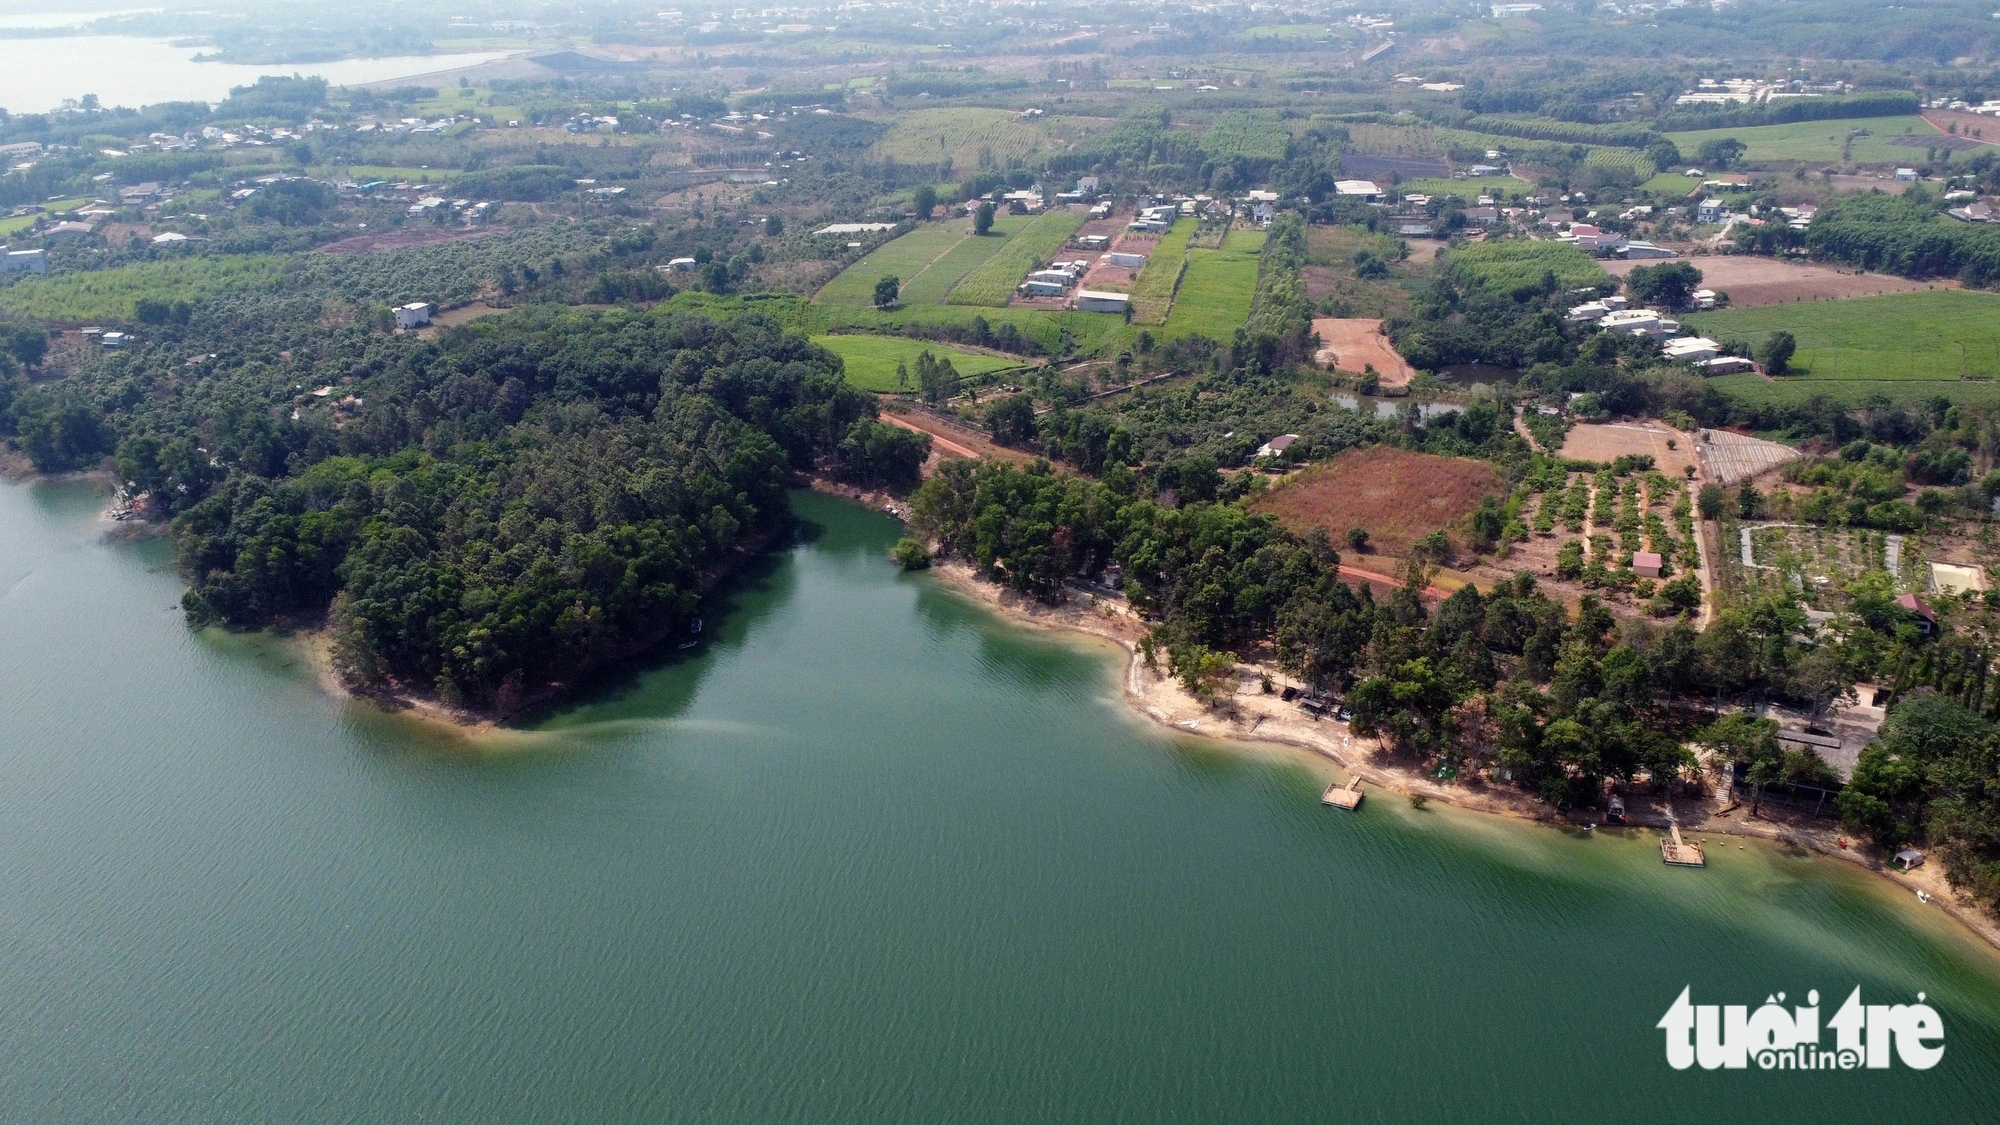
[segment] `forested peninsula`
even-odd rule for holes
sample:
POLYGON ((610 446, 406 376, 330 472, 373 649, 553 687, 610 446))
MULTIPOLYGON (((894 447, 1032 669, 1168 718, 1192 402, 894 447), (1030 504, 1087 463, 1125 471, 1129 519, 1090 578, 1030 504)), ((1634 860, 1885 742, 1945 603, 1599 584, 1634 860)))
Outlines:
POLYGON ((798 474, 821 472, 863 481, 913 481, 931 439, 876 421, 875 398, 844 383, 838 357, 752 313, 723 322, 679 311, 583 313, 545 306, 481 320, 431 340, 294 325, 284 349, 241 342, 257 330, 223 305, 177 342, 196 356, 163 369, 149 349, 109 363, 66 405, 31 403, 33 439, 100 455, 115 444, 120 480, 169 514, 190 622, 244 628, 286 625, 329 628, 334 671, 354 690, 433 699, 477 718, 500 718, 610 663, 689 631, 702 592, 788 526, 787 488, 798 474))

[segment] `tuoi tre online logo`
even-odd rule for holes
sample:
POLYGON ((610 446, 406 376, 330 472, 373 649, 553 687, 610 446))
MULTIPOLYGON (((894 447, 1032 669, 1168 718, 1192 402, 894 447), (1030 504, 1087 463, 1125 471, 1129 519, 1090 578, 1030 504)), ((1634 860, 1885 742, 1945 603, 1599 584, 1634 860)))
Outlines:
POLYGON ((1823 1049, 1818 990, 1808 991, 1806 1006, 1783 1008, 1784 992, 1775 993, 1753 1012, 1746 1005, 1693 1004, 1690 987, 1685 988, 1655 1026, 1665 1032, 1667 1064, 1679 1071, 1698 1064, 1705 1070, 1723 1069, 1820 1070, 1890 1069, 1893 1057, 1912 1070, 1927 1070, 1937 1065, 1944 1053, 1942 1019, 1920 991, 1915 1004, 1879 1005, 1863 1003, 1858 985, 1824 1026, 1835 1033, 1832 1049, 1823 1049))

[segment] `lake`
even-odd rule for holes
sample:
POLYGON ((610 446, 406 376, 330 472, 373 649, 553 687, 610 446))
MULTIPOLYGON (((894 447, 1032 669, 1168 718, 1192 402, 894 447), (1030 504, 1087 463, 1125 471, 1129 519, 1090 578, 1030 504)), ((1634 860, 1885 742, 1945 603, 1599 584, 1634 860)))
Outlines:
MULTIPOLYGON (((133 107, 167 101, 222 101, 233 87, 252 85, 261 74, 320 76, 335 85, 360 84, 428 74, 504 58, 518 52, 502 51, 340 60, 320 63, 274 64, 241 64, 192 61, 205 48, 175 45, 171 40, 128 36, 67 36, 50 38, 0 39, 9 61, 0 70, 0 106, 16 113, 39 113, 57 108, 64 101, 95 93, 103 105, 133 107)), ((0 27, 27 25, 0 15, 0 27)))
POLYGON ((1355 815, 1321 808, 1322 766, 1302 756, 1182 738, 1135 722, 1118 698, 1114 651, 1016 627, 884 557, 898 525, 838 500, 798 495, 803 533, 716 600, 701 648, 629 668, 485 754, 408 722, 326 696, 286 642, 186 629, 166 545, 105 543, 93 485, 0 485, 0 1116, 26 1122, 663 1122, 1935 1121, 1976 1119, 2000 1080, 2000 958, 1883 879, 1774 848, 1716 840, 1706 871, 1667 870, 1651 835, 1581 834, 1375 796, 1355 815), (1826 1073, 1670 1071, 1655 1023, 1685 985, 1699 1002, 1755 1005, 1775 990, 1845 994, 1858 983, 1872 1003, 1907 1003, 1922 989, 1944 1015, 1948 1051, 1937 1069, 1826 1073))

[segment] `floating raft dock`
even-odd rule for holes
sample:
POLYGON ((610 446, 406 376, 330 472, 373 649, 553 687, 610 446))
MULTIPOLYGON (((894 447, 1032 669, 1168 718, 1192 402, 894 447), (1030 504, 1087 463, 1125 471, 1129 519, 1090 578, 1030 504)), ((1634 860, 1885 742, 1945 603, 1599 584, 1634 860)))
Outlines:
POLYGON ((1664 863, 1671 865, 1698 867, 1705 867, 1705 860, 1700 844, 1683 840, 1678 824, 1672 824, 1670 828, 1670 837, 1662 839, 1661 845, 1664 863))
POLYGON ((1323 796, 1321 803, 1349 811, 1357 810, 1363 799, 1360 779, 1357 774, 1344 786, 1336 782, 1329 786, 1323 796))

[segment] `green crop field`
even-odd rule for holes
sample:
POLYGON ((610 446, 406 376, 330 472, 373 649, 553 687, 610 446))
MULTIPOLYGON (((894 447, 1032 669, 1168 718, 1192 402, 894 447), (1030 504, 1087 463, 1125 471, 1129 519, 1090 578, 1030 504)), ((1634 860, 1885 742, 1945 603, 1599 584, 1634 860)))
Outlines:
POLYGON ((918 356, 926 350, 938 359, 948 359, 962 375, 972 376, 1023 366, 1022 360, 965 351, 928 341, 907 338, 850 334, 812 336, 812 342, 838 354, 844 362, 847 380, 861 389, 889 393, 916 389, 913 381, 906 385, 897 385, 896 370, 899 362, 909 371, 914 371, 918 356))
POLYGON ((1202 134, 1199 143, 1203 151, 1218 160, 1241 156, 1251 159, 1280 160, 1285 157, 1290 137, 1283 121, 1273 112, 1252 112, 1233 111, 1220 114, 1213 125, 1202 134))
POLYGON ((1569 244, 1521 239, 1507 239, 1472 244, 1450 252, 1450 261, 1454 272, 1492 288, 1506 291, 1540 282, 1545 272, 1553 271, 1566 287, 1578 287, 1597 284, 1610 277, 1589 254, 1569 244))
POLYGON ((905 281, 910 280, 968 236, 969 224, 962 220, 954 218, 941 223, 924 225, 877 248, 846 269, 820 290, 815 299, 823 303, 872 307, 874 286, 882 276, 894 276, 905 281))
POLYGON ((1178 221, 1153 249, 1135 280, 1132 297, 1134 323, 1158 325, 1164 322, 1173 300, 1176 286, 1180 280, 1189 242, 1197 228, 1196 219, 1183 219, 1178 221))
POLYGON ((815 300, 827 304, 872 308, 875 283, 883 276, 897 276, 903 284, 899 300, 903 305, 942 303, 949 292, 966 274, 995 254, 1032 221, 1026 216, 997 215, 991 234, 973 237, 969 220, 955 216, 939 223, 928 224, 879 247, 835 277, 817 293, 815 300))
MULTIPOLYGON (((1680 170, 1660 172, 1638 186, 1636 190, 1664 197, 1684 198, 1699 188, 1701 184, 1700 179, 1685 176, 1680 170)), ((1693 165, 1683 164, 1682 168, 1693 165)), ((1667 205, 1673 205, 1671 199, 1667 205)))
POLYGON ((1259 231, 1230 231, 1219 250, 1189 250, 1186 271, 1166 324, 1168 338, 1197 334, 1224 342, 1248 322, 1256 289, 1258 273, 1258 257, 1267 236, 1259 231))
POLYGON ((1081 226, 1085 216, 1081 211, 1049 211, 1037 217, 1002 247, 961 280, 950 292, 948 304, 1004 307, 1026 274, 1051 260, 1081 226))
POLYGON ((902 304, 942 304, 962 279, 1001 250, 1012 237, 1020 233, 1031 221, 1028 216, 997 215, 991 232, 985 236, 971 236, 969 223, 959 223, 968 232, 959 243, 932 261, 929 266, 914 276, 906 277, 901 296, 902 304))
POLYGON ((1442 177, 1421 177, 1405 180, 1392 188, 1382 185, 1398 197, 1410 194, 1422 194, 1436 196, 1449 195, 1456 196, 1470 203, 1482 195, 1491 195, 1500 198, 1533 191, 1535 185, 1528 181, 1509 175, 1465 179, 1461 180, 1442 177))
POLYGON ((1736 376, 1716 384, 1749 400, 1792 399, 1821 391, 1857 402, 1885 387, 1907 383, 1907 396, 1920 398, 1939 393, 1964 402, 2000 400, 2000 383, 1977 379, 2000 379, 2000 295, 1960 290, 1931 291, 1691 314, 1683 320, 1690 329, 1717 340, 1761 345, 1775 330, 1791 331, 1799 344, 1791 365, 1796 373, 1773 380, 1736 376))
POLYGON ((969 171, 985 167, 1008 167, 1050 144, 1050 136, 1039 124, 1023 120, 1012 110, 966 107, 944 107, 896 114, 889 129, 871 149, 874 158, 912 164, 938 164, 949 158, 957 168, 969 171))
POLYGON ((1919 116, 1906 116, 1828 120, 1667 134, 1690 165, 1698 163, 1697 152, 1704 142, 1734 137, 1746 145, 1745 161, 1799 161, 1813 163, 1841 163, 1849 134, 1860 129, 1868 135, 1854 137, 1847 160, 1856 163, 1922 163, 1925 145, 1906 147, 1888 143, 1905 133, 1920 138, 1937 138, 1943 136, 1919 116))
POLYGON ((137 264, 105 270, 69 273, 22 280, 0 289, 0 310, 31 318, 61 322, 119 321, 131 319, 137 299, 150 298, 166 301, 193 301, 270 284, 279 276, 285 259, 271 256, 207 256, 137 264))

